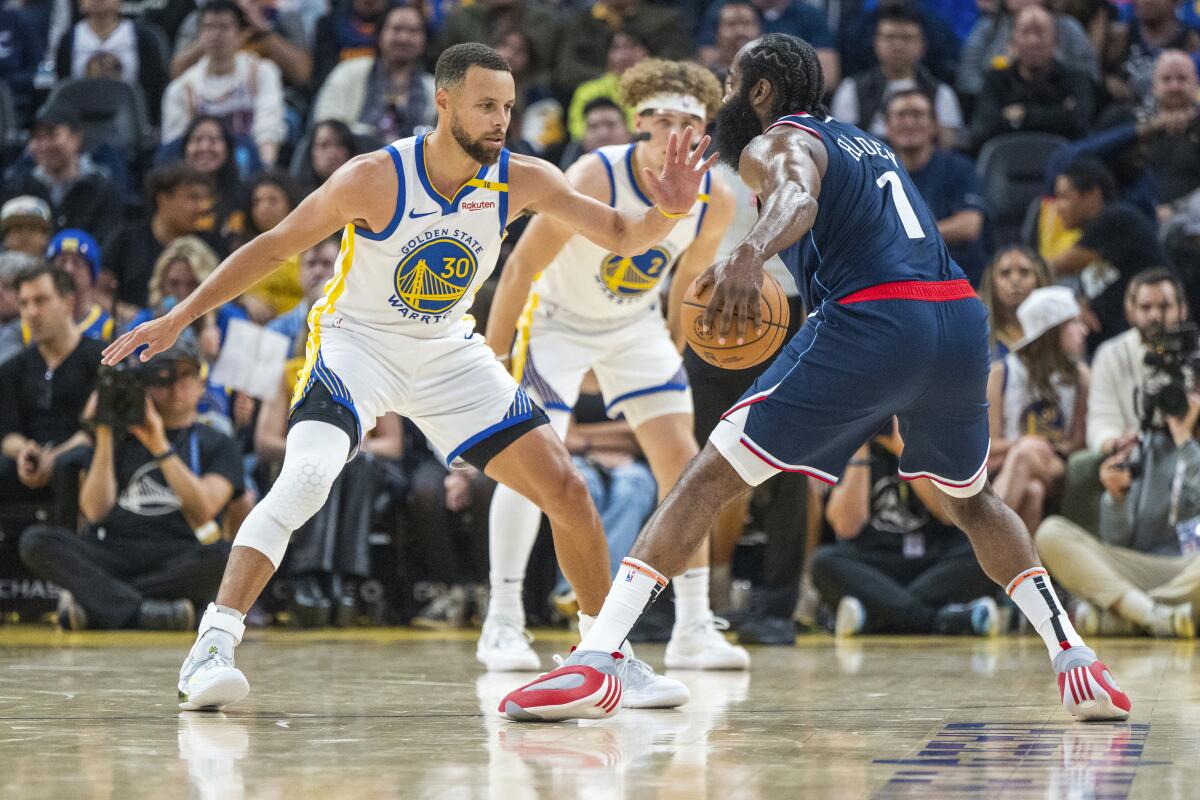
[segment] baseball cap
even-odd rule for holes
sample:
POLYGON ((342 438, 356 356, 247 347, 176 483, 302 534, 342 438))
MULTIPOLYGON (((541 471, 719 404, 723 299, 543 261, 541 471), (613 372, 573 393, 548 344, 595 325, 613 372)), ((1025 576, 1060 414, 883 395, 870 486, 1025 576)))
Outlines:
POLYGON ((1060 325, 1081 315, 1081 309, 1072 290, 1064 286, 1050 286, 1034 290, 1019 306, 1016 313, 1024 335, 1010 350, 1014 351, 1021 349, 1060 325))
POLYGON ((50 206, 43 199, 30 195, 22 195, 13 198, 4 203, 0 210, 0 233, 4 233, 13 225, 34 223, 43 226, 48 233, 52 230, 50 206))
POLYGON ((31 128, 36 129, 40 127, 53 127, 61 125, 66 126, 72 130, 79 130, 83 127, 81 118, 76 110, 68 106, 59 105, 43 107, 37 114, 31 128))
POLYGON ((174 382, 177 376, 176 363, 187 362, 195 366, 198 375, 201 370, 201 360, 198 345, 194 337, 183 335, 171 347, 155 355, 148 361, 137 366, 138 371, 148 385, 166 386, 174 382))
POLYGON ((54 236, 47 247, 46 260, 51 261, 63 253, 75 253, 82 257, 89 265, 91 269, 93 280, 97 278, 101 268, 101 257, 99 245, 91 235, 80 229, 64 229, 54 236))

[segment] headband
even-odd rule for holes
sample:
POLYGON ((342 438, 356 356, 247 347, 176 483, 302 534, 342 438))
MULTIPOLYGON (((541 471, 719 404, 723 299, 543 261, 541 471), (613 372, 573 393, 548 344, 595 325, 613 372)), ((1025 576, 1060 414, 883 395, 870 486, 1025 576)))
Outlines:
POLYGON ((659 93, 646 98, 639 102, 635 109, 636 114, 640 114, 646 111, 673 111, 697 117, 703 122, 707 122, 706 106, 697 98, 691 95, 679 93, 659 93))

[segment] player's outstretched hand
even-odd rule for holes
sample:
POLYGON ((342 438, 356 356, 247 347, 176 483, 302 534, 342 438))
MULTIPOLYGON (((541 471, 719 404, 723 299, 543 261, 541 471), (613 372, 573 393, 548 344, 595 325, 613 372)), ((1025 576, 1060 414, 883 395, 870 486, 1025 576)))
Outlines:
POLYGON ((715 262, 696 280, 697 293, 701 294, 711 285, 713 290, 702 317, 701 328, 704 335, 711 336, 715 325, 719 344, 724 344, 731 334, 736 333, 738 345, 743 344, 746 332, 752 329, 757 333, 761 333, 761 310, 760 301, 763 276, 763 266, 760 260, 740 248, 735 248, 726 258, 715 262))
POLYGON ((138 358, 143 362, 149 360, 152 356, 167 349, 174 343, 185 326, 180 324, 171 312, 162 317, 143 323, 114 340, 102 353, 102 363, 109 366, 116 365, 142 345, 147 345, 138 358))
POLYGON ((652 198, 660 208, 671 214, 685 214, 694 206, 703 176, 718 161, 717 153, 704 160, 704 153, 710 142, 710 136, 704 135, 693 149, 691 143, 694 129, 689 126, 684 131, 681 138, 672 132, 667 145, 666 159, 660 174, 656 175, 647 168, 643 170, 647 187, 652 198))

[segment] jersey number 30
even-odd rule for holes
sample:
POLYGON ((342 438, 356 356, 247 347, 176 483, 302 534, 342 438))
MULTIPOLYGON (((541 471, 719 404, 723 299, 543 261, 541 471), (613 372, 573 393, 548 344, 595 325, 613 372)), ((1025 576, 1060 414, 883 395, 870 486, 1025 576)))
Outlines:
POLYGON ((925 236, 914 209, 905 192, 899 175, 894 171, 888 171, 879 176, 876 182, 878 187, 882 189, 889 184, 891 191, 891 197, 895 204, 897 212, 908 238, 913 239, 921 239, 925 236))

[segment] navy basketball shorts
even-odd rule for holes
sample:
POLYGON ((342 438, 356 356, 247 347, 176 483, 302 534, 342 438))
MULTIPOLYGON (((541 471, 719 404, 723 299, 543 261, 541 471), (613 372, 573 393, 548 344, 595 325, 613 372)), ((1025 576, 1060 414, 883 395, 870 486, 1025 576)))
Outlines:
POLYGON ((893 415, 897 416, 904 445, 898 472, 905 480, 928 478, 950 495, 969 498, 983 488, 990 442, 986 394, 989 366, 987 312, 965 280, 932 283, 910 282, 883 284, 821 305, 737 404, 725 413, 709 439, 748 484, 757 485, 779 472, 800 472, 834 485, 857 449, 872 438, 893 415))

